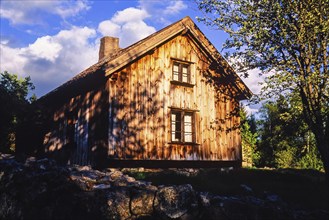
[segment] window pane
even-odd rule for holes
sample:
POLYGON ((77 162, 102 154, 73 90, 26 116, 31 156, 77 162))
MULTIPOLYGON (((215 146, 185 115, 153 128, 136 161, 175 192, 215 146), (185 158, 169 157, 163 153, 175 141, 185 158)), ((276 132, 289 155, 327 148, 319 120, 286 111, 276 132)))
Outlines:
POLYGON ((175 140, 173 141, 181 141, 181 133, 180 132, 176 132, 175 135, 175 140))
POLYGON ((187 83, 188 82, 188 78, 186 74, 185 76, 183 73, 182 78, 182 82, 186 82, 187 83))
POLYGON ((181 141, 181 113, 179 112, 173 112, 171 115, 171 127, 172 137, 172 141, 181 141))
POLYGON ((172 112, 171 117, 172 122, 176 121, 176 115, 177 114, 173 113, 172 112))
POLYGON ((192 142, 192 133, 185 133, 184 137, 184 141, 187 142, 192 142))
POLYGON ((172 128, 171 126, 172 129, 173 134, 176 130, 176 124, 174 123, 172 123, 172 128))
POLYGON ((174 72, 178 72, 179 70, 179 66, 176 64, 174 64, 173 70, 174 72))
POLYGON ((172 68, 173 73, 172 77, 174 81, 178 81, 186 83, 189 83, 190 81, 190 77, 189 66, 190 65, 181 63, 175 62, 173 64, 173 70, 172 68))
POLYGON ((193 113, 189 112, 179 111, 180 110, 176 111, 172 111, 170 116, 171 122, 171 141, 192 143, 194 140, 193 141, 194 136, 193 119, 193 113))
POLYGON ((173 80, 178 81, 179 81, 179 64, 175 63, 173 65, 173 80))
POLYGON ((192 115, 186 114, 184 116, 184 122, 187 123, 192 123, 192 115))
POLYGON ((190 142, 194 141, 192 139, 192 115, 188 113, 187 112, 184 116, 184 141, 186 142, 190 142))
POLYGON ((179 81, 179 75, 174 73, 173 78, 173 80, 178 81, 179 81))
POLYGON ((187 74, 188 72, 188 67, 187 66, 183 66, 182 69, 182 73, 183 73, 187 74))
POLYGON ((185 122, 185 126, 184 130, 186 133, 191 132, 192 132, 192 125, 190 124, 186 124, 185 122))
POLYGON ((188 66, 186 65, 185 64, 182 68, 182 82, 186 82, 186 84, 189 80, 188 79, 188 73, 189 75, 188 70, 188 66))
POLYGON ((172 134, 172 141, 178 141, 180 140, 176 140, 176 136, 174 132, 172 134))

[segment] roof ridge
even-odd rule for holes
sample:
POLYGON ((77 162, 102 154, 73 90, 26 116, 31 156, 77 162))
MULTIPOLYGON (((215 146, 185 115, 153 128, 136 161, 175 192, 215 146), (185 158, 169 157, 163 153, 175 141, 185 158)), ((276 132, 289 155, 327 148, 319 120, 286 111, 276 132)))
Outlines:
POLYGON ((88 74, 93 70, 97 71, 96 70, 101 68, 103 65, 116 58, 128 51, 134 48, 143 43, 149 39, 159 34, 184 21, 188 21, 189 20, 193 22, 191 18, 189 16, 185 16, 185 17, 163 28, 144 38, 132 44, 127 47, 120 50, 112 55, 106 56, 100 60, 71 78, 69 80, 43 96, 39 98, 39 100, 43 99, 52 94, 57 92, 58 91, 62 88, 67 86, 71 84, 75 81, 81 78, 86 77, 84 76, 88 74))
POLYGON ((238 86, 241 92, 247 94, 246 97, 253 93, 248 88, 234 70, 205 35, 196 25, 190 17, 187 16, 179 20, 134 43, 127 47, 120 50, 114 54, 106 56, 91 66, 81 72, 60 86, 38 99, 44 99, 49 96, 56 93, 73 83, 92 75, 98 74, 104 78, 122 68, 129 63, 142 56, 149 51, 155 48, 170 39, 182 33, 189 32, 191 35, 202 48, 202 50, 216 62, 224 64, 228 68, 229 72, 228 74, 234 73, 238 81, 242 83, 242 87, 238 86), (103 72, 99 73, 98 69, 102 71, 103 68, 103 72), (104 73, 104 76, 99 74, 104 73), (242 90, 248 90, 245 92, 242 90))
POLYGON ((106 62, 110 61, 110 60, 115 58, 126 51, 130 50, 130 49, 135 47, 140 44, 141 44, 151 38, 172 27, 181 22, 183 22, 183 20, 188 20, 186 19, 192 20, 189 16, 185 16, 185 17, 165 27, 138 41, 132 44, 127 47, 123 48, 116 53, 112 55, 108 56, 106 56, 102 59, 108 60, 106 62))

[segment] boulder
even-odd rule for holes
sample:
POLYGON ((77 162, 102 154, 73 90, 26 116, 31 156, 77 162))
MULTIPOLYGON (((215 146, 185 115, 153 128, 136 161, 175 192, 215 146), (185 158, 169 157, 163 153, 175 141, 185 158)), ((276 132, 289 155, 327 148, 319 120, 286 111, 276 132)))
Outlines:
POLYGON ((121 189, 117 189, 114 191, 110 191, 106 193, 107 203, 107 216, 112 218, 113 219, 127 219, 131 217, 132 215, 130 211, 130 196, 128 191, 122 188, 121 189))
POLYGON ((182 216, 192 209, 197 207, 198 203, 197 202, 196 194, 191 185, 187 184, 188 185, 172 186, 164 187, 160 187, 156 195, 155 202, 155 208, 159 215, 163 215, 172 218, 178 218, 182 216))
POLYGON ((136 188, 133 190, 131 190, 131 196, 130 205, 132 214, 136 216, 150 216, 154 213, 154 209, 153 206, 156 192, 157 188, 155 187, 146 187, 144 188, 136 188))
POLYGON ((261 199, 256 197, 252 188, 246 185, 241 185, 241 194, 234 196, 213 195, 207 192, 195 192, 191 185, 154 186, 149 182, 139 181, 117 170, 95 170, 88 166, 61 166, 51 159, 45 159, 28 158, 24 161, 18 162, 10 155, 4 155, 0 154, 0 219, 126 219, 259 219, 329 219, 329 213, 324 210, 296 210, 290 207, 277 195, 266 191, 261 199))

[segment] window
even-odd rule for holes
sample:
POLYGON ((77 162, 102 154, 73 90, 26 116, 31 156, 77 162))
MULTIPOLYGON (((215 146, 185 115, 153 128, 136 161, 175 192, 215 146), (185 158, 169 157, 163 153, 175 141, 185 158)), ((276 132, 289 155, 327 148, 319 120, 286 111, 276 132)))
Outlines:
POLYGON ((178 62, 174 62, 173 65, 173 81, 176 81, 184 83, 191 83, 190 66, 189 64, 182 63, 178 62))
POLYGON ((188 112, 181 110, 173 110, 171 113, 171 141, 173 142, 177 142, 190 143, 195 142, 194 139, 194 130, 195 132, 194 125, 194 116, 193 112, 188 112))

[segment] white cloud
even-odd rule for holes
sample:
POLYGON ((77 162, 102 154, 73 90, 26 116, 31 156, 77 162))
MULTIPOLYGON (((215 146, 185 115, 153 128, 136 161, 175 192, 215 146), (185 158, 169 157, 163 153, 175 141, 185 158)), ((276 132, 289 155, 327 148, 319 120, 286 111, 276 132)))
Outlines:
POLYGON ((2 18, 6 18, 13 24, 29 24, 33 25, 42 23, 45 20, 41 17, 46 14, 53 14, 62 17, 62 18, 73 17, 79 14, 80 12, 88 10, 90 7, 87 2, 83 0, 77 1, 38 1, 28 0, 26 1, 2 1, 1 3, 0 14, 2 18))
POLYGON ((260 71, 259 69, 256 69, 248 71, 248 77, 246 78, 241 78, 248 87, 254 94, 259 94, 261 91, 261 87, 263 87, 259 84, 262 82, 264 82, 265 76, 263 75, 259 76, 260 71))
MULTIPOLYGON (((152 19, 152 22, 161 22, 161 24, 168 24, 167 16, 174 16, 178 14, 187 7, 183 1, 152 1, 140 0, 137 7, 131 7, 117 12, 109 19, 99 23, 97 30, 92 28, 71 26, 68 30, 59 31, 57 34, 43 36, 38 38, 32 43, 26 46, 18 47, 10 46, 10 41, 2 39, 0 47, 1 56, 0 59, 0 71, 6 70, 12 73, 17 73, 20 77, 31 76, 32 80, 36 87, 36 92, 39 97, 57 87, 71 78, 84 69, 97 62, 98 58, 99 40, 99 35, 120 37, 120 47, 125 47, 142 39, 157 31, 154 27, 144 22, 148 19, 152 19)), ((8 19, 13 24, 27 24, 32 25, 41 24, 48 19, 50 14, 64 19, 75 16, 90 8, 89 4, 86 0, 76 1, 29 1, 1 1, 0 13, 2 18, 8 19)), ((32 30, 25 30, 29 33, 32 30)))
MULTIPOLYGON (((98 35, 95 29, 84 27, 76 27, 74 26, 67 30, 63 30, 54 35, 48 35, 37 38, 34 42, 26 46, 20 47, 11 47, 9 41, 2 40, 0 47, 1 51, 0 66, 1 71, 7 70, 8 72, 19 74, 20 77, 31 76, 32 80, 36 87, 35 92, 39 97, 57 87, 91 65, 97 62, 98 58, 99 40, 99 34, 114 36, 121 38, 121 46, 124 47, 137 41, 155 32, 155 28, 146 24, 143 20, 150 16, 145 10, 137 8, 128 8, 114 14, 111 19, 99 23, 98 28, 98 35)), ((29 5, 23 11, 21 1, 16 8, 16 12, 22 12, 17 17, 12 20, 13 23, 20 23, 25 22, 25 13, 33 11, 37 8, 45 11, 54 6, 53 3, 43 2, 33 2, 34 5, 29 5)), ((72 9, 58 10, 55 13, 64 17, 69 10, 73 10, 73 13, 82 9, 81 4, 76 11, 72 9)), ((11 13, 15 13, 15 10, 9 10, 7 16, 11 13)), ((5 7, 5 10, 9 9, 5 7)))
POLYGON ((122 24, 123 23, 133 22, 138 21, 144 20, 146 18, 150 16, 146 11, 142 9, 132 8, 130 7, 116 13, 115 14, 112 18, 111 20, 116 23, 122 24))
POLYGON ((139 0, 139 4, 140 8, 148 13, 152 18, 152 20, 165 25, 172 23, 173 16, 180 15, 182 11, 183 11, 189 7, 185 4, 187 3, 182 0, 159 1, 139 0))
POLYGON ((94 43, 96 35, 96 30, 85 27, 73 27, 69 30, 63 30, 53 36, 46 36, 38 38, 35 42, 25 47, 19 48, 11 48, 6 42, 2 42, 0 46, 1 53, 0 64, 1 71, 7 70, 12 73, 17 73, 20 77, 31 76, 32 80, 36 87, 36 93, 40 96, 50 91, 71 78, 84 69, 97 62, 98 56, 98 45, 94 43))
POLYGON ((1 53, 0 62, 0 71, 2 72, 6 70, 12 73, 16 73, 17 74, 22 73, 22 69, 27 62, 27 57, 23 56, 22 49, 18 48, 12 48, 6 45, 9 43, 7 41, 3 41, 0 45, 0 55, 1 53))
POLYGON ((171 15, 180 13, 182 10, 187 9, 187 5, 182 1, 170 1, 168 6, 165 9, 163 13, 166 15, 171 15))
MULTIPOLYGON (((242 80, 252 92, 253 94, 258 95, 261 91, 262 85, 261 87, 260 83, 264 82, 265 77, 264 75, 260 75, 261 71, 259 69, 255 69, 247 71, 248 77, 243 76, 245 75, 240 76, 242 80)), ((231 58, 233 57, 229 58, 228 57, 227 62, 232 66, 234 66, 234 62, 235 64, 238 60, 235 59, 237 58, 231 58)))
POLYGON ((55 6, 54 12, 62 17, 62 18, 71 17, 78 15, 81 11, 85 11, 89 9, 90 9, 90 7, 87 2, 88 1, 83 1, 79 0, 81 1, 59 1, 59 2, 56 8, 55 6))
POLYGON ((24 54, 25 54, 31 57, 35 57, 37 59, 45 59, 50 61, 53 62, 58 58, 59 52, 63 49, 62 45, 53 38, 49 36, 43 36, 45 37, 38 38, 34 43, 30 45, 25 49, 24 50, 24 54))
MULTIPOLYGON (((265 75, 261 75, 258 73, 262 72, 258 69, 256 69, 248 71, 248 77, 246 78, 242 78, 243 81, 247 86, 253 93, 255 95, 260 95, 261 93, 262 85, 259 83, 263 83, 266 77, 265 75)), ((262 105, 262 102, 258 103, 254 103, 246 100, 242 101, 242 102, 248 114, 249 115, 253 114, 257 116, 255 117, 259 117, 258 112, 259 114, 259 110, 262 105)))
POLYGON ((259 110, 260 106, 259 104, 255 105, 251 105, 247 102, 242 102, 247 113, 247 115, 257 115, 259 110))
POLYGON ((105 20, 100 23, 98 27, 98 31, 103 35, 106 36, 106 35, 114 37, 119 37, 120 35, 121 30, 121 26, 115 23, 110 20, 105 20))
POLYGON ((145 10, 136 8, 129 8, 119 11, 109 20, 102 21, 98 26, 98 31, 104 36, 111 36, 120 38, 120 46, 125 47, 142 39, 155 32, 157 30, 153 27, 148 25, 143 20, 150 16, 145 10))

